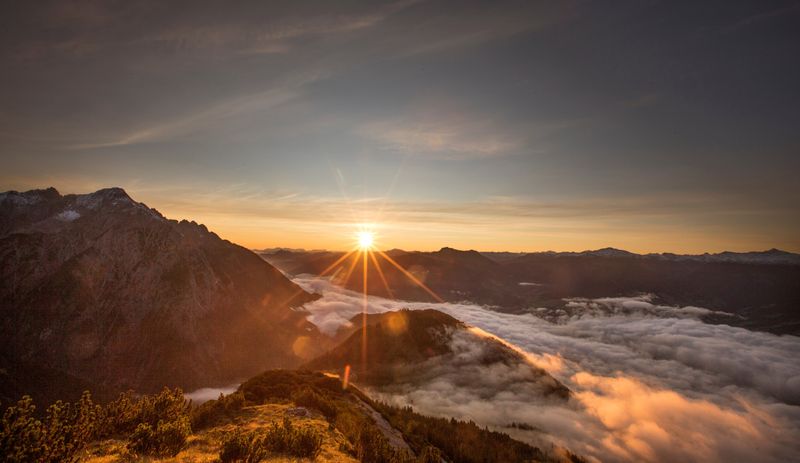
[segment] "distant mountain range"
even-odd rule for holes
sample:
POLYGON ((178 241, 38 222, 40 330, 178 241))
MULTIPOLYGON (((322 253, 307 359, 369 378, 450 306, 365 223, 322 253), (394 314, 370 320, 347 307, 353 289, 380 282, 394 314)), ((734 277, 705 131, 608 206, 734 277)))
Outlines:
MULTIPOLYGON (((536 313, 535 308, 557 308, 565 306, 567 298, 594 298, 654 294, 656 302, 669 305, 696 306, 730 313, 734 316, 706 315, 705 320, 778 333, 800 334, 800 264, 795 263, 799 255, 776 250, 751 253, 730 253, 684 256, 669 254, 640 255, 611 248, 575 253, 544 252, 523 254, 505 253, 486 253, 443 248, 435 252, 387 251, 389 255, 443 300, 453 302, 467 301, 490 306, 499 311, 536 313)), ((380 259, 389 290, 383 285, 381 277, 372 265, 368 276, 369 294, 406 300, 435 301, 434 297, 393 266, 380 259)), ((342 252, 300 252, 281 251, 261 256, 289 274, 318 274, 342 257, 342 252)), ((352 261, 348 259, 332 271, 333 281, 359 292, 363 287, 362 272, 355 272, 346 279, 352 261)))
POLYGON ((253 252, 222 239, 196 222, 169 220, 155 210, 130 198, 121 188, 111 188, 84 195, 63 195, 52 189, 0 193, 0 399, 32 393, 38 398, 60 391, 113 391, 131 388, 146 392, 170 385, 188 388, 228 384, 272 367, 294 366, 306 359, 291 348, 298 339, 311 340, 304 345, 320 346, 317 328, 305 320, 305 314, 291 309, 314 299, 253 252))
MULTIPOLYGON (((800 265, 800 254, 785 251, 773 248, 765 251, 735 252, 727 251, 716 253, 692 254, 658 253, 639 254, 610 247, 578 252, 558 252, 554 251, 532 252, 498 252, 474 251, 497 262, 503 262, 525 256, 532 255, 567 257, 585 256, 654 259, 676 261, 723 262, 786 265, 800 265)), ((256 253, 275 259, 297 253, 303 254, 308 253, 314 254, 336 252, 323 249, 308 250, 300 248, 293 248, 275 247, 277 248, 253 249, 256 253)), ((388 253, 406 253, 407 251, 394 249, 388 253)), ((439 252, 453 248, 444 247, 439 252)))
POLYGON ((778 265, 800 265, 800 254, 774 249, 764 251, 736 252, 725 251, 720 253, 689 254, 659 253, 638 254, 614 248, 609 247, 596 250, 589 250, 581 252, 556 252, 552 251, 529 253, 495 252, 482 252, 481 254, 499 262, 529 255, 541 255, 561 257, 590 256, 596 257, 653 259, 674 261, 717 262, 746 263, 767 265, 771 264, 778 265))

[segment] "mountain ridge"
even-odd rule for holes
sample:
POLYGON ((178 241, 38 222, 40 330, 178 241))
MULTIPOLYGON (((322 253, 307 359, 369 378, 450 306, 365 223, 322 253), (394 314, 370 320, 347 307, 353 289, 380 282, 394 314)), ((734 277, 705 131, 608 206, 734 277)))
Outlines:
POLYGON ((228 383, 269 368, 296 365, 307 352, 296 352, 291 348, 298 338, 318 339, 320 335, 303 313, 291 309, 318 297, 302 290, 279 271, 252 252, 226 240, 193 221, 167 219, 157 211, 135 201, 122 188, 109 188, 82 195, 61 195, 56 189, 0 193, 0 349, 19 366, 58 370, 109 390, 132 389, 150 391, 169 385, 193 388, 228 383))

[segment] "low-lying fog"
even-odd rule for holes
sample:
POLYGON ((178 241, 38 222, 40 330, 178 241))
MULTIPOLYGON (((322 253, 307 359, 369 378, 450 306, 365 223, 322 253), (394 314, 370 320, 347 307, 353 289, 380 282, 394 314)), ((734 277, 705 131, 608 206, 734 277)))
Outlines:
MULTIPOLYGON (((411 387, 370 391, 383 400, 400 405, 409 404, 422 413, 470 419, 543 447, 550 443, 567 448, 583 456, 604 461, 791 461, 800 453, 800 337, 780 336, 721 325, 705 324, 698 318, 709 311, 696 307, 677 308, 654 305, 648 297, 572 300, 568 311, 557 314, 558 323, 552 323, 552 313, 540 314, 550 321, 531 315, 503 314, 472 304, 403 302, 369 296, 368 311, 374 313, 402 309, 437 309, 503 340, 524 352, 531 362, 545 369, 571 389, 575 397, 566 406, 541 399, 534 390, 509 386, 506 371, 467 372, 445 365, 429 382, 411 387), (525 429, 509 428, 510 423, 525 423, 525 429)), ((304 288, 324 296, 304 307, 312 313, 308 319, 329 335, 362 310, 362 295, 341 288, 322 278, 304 275, 293 280, 304 288)))

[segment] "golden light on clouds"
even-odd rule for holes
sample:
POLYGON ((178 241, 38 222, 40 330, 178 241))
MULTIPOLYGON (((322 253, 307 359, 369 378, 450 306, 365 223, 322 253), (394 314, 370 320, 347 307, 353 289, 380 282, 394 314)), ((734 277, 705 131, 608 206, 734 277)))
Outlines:
MULTIPOLYGON (((574 394, 586 408, 587 412, 598 419, 610 432, 600 443, 610 453, 622 460, 652 462, 669 461, 677 455, 698 461, 717 461, 733 443, 749 442, 753 444, 766 444, 769 437, 763 433, 764 423, 753 423, 751 415, 722 407, 706 400, 690 399, 674 391, 652 388, 633 378, 621 376, 615 377, 596 376, 586 372, 579 372, 570 379, 582 389, 574 394), (725 429, 727 437, 724 441, 714 438, 720 429, 725 429)), ((758 449, 752 448, 750 457, 758 456, 758 449)))

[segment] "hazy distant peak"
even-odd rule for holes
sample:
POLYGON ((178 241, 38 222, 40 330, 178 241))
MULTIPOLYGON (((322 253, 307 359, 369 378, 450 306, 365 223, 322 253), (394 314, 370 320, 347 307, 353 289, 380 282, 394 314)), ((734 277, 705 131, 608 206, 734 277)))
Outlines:
POLYGON ((442 247, 439 251, 432 253, 443 257, 459 259, 467 258, 472 260, 476 260, 493 262, 481 253, 477 251, 472 249, 468 250, 461 250, 449 247, 442 247))
POLYGON ((591 251, 586 251, 579 253, 582 255, 588 255, 602 257, 629 257, 638 256, 638 255, 625 250, 609 247, 603 248, 591 251))
POLYGON ((481 254, 477 251, 472 249, 466 250, 461 250, 450 247, 442 247, 437 253, 444 254, 462 254, 466 255, 468 254, 473 255, 477 255, 481 254))
POLYGON ((664 260, 683 261, 718 262, 765 264, 800 265, 800 254, 792 253, 774 248, 763 251, 737 252, 725 251, 718 253, 708 253, 693 255, 681 255, 672 253, 650 254, 645 255, 644 257, 655 258, 664 260))
POLYGON ((728 251, 717 253, 690 254, 660 253, 639 254, 611 247, 606 247, 601 249, 578 252, 562 252, 550 251, 529 253, 485 252, 481 254, 499 262, 507 261, 526 256, 581 257, 651 259, 673 261, 687 261, 715 263, 723 262, 738 263, 765 264, 800 265, 800 254, 785 251, 775 248, 763 251, 738 252, 728 251))

